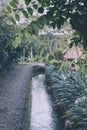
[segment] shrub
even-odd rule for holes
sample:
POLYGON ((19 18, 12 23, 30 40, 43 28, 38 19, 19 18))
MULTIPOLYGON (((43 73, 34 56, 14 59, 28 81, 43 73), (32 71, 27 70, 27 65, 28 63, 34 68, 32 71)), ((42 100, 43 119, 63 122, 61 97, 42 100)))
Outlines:
POLYGON ((54 56, 52 54, 48 54, 50 55, 47 55, 47 60, 48 62, 54 59, 54 56))
POLYGON ((46 70, 45 72, 46 76, 46 80, 48 87, 48 91, 49 89, 52 93, 54 104, 54 105, 56 108, 60 108, 64 111, 62 119, 63 118, 65 118, 65 130, 69 129, 70 130, 71 128, 75 130, 86 130, 87 128, 87 83, 85 78, 84 76, 84 80, 78 71, 78 73, 74 71, 70 71, 67 69, 65 70, 56 68, 56 66, 51 65, 47 65, 49 66, 46 66, 46 70))
POLYGON ((56 66, 60 67, 62 65, 62 61, 60 61, 62 60, 58 61, 54 59, 49 62, 49 63, 56 66))
POLYGON ((61 50, 56 50, 58 51, 54 52, 54 56, 56 60, 63 60, 63 55, 61 50))
POLYGON ((11 25, 8 25, 5 21, 1 19, 0 22, 0 72, 2 72, 6 70, 9 70, 12 65, 17 62, 18 58, 19 56, 20 58, 20 50, 19 52, 20 48, 19 46, 16 48, 11 45, 11 42, 14 36, 15 31, 15 27, 11 25))

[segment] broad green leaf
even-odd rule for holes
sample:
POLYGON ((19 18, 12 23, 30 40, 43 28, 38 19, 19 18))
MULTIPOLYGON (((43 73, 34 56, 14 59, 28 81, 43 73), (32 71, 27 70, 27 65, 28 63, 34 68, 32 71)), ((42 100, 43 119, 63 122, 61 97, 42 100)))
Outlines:
POLYGON ((12 2, 18 4, 18 0, 12 0, 12 2))
POLYGON ((38 17, 37 24, 40 29, 43 29, 45 22, 45 16, 44 15, 42 16, 39 18, 38 17))
POLYGON ((34 20, 28 27, 28 31, 31 35, 32 34, 38 35, 38 26, 34 20))
POLYGON ((28 11, 31 16, 33 13, 33 9, 31 8, 27 8, 28 11))
POLYGON ((32 1, 30 0, 25 0, 25 4, 28 5, 30 5, 28 4, 32 1))
POLYGON ((13 24, 16 24, 16 22, 12 16, 11 19, 11 20, 13 24))
POLYGON ((37 2, 33 1, 32 4, 33 5, 37 2))
POLYGON ((44 11, 44 9, 45 8, 42 7, 38 8, 38 12, 41 13, 45 12, 44 11))
POLYGON ((12 42, 13 47, 17 48, 16 47, 21 43, 21 38, 20 37, 16 37, 12 42))
POLYGON ((10 2, 10 4, 13 8, 17 8, 17 4, 13 2, 10 2))
POLYGON ((42 6, 45 7, 50 6, 50 1, 49 0, 47 1, 44 2, 43 0, 42 6))
POLYGON ((6 7, 6 10, 11 13, 11 8, 8 4, 6 7))
POLYGON ((19 14, 15 14, 15 17, 17 21, 20 21, 20 17, 19 14))
POLYGON ((25 17, 28 18, 28 14, 26 10, 23 10, 22 12, 25 17))
POLYGON ((39 7, 37 6, 39 5, 35 4, 32 6, 36 9, 39 7))

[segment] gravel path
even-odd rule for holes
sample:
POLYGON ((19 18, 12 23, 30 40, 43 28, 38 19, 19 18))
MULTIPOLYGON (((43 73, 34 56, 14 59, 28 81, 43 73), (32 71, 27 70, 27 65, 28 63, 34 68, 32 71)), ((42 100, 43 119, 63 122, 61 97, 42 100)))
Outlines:
POLYGON ((28 103, 26 103, 27 101, 26 100, 28 96, 28 88, 29 80, 31 80, 32 74, 32 65, 17 65, 15 69, 10 72, 0 79, 0 130, 25 130, 26 126, 24 122, 25 122, 24 119, 25 121, 24 112, 24 108, 25 110, 27 109, 26 104, 28 103))

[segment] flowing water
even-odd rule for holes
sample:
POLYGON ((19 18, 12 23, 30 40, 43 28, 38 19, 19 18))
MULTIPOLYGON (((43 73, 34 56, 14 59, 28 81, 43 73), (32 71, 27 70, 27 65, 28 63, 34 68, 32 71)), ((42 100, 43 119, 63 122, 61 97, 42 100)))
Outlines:
POLYGON ((61 130, 60 128, 60 124, 54 111, 53 112, 52 102, 50 98, 50 97, 46 91, 46 87, 44 83, 45 77, 44 75, 39 75, 35 77, 32 80, 32 100, 31 115, 31 119, 30 130, 61 130))

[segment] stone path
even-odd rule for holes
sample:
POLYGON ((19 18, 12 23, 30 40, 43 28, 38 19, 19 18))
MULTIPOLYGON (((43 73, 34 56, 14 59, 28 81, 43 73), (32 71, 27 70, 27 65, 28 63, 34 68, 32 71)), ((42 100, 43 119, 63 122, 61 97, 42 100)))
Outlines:
POLYGON ((24 64, 22 65, 17 65, 16 68, 4 76, 5 77, 0 78, 0 130, 26 130, 26 120, 25 122, 26 118, 24 113, 24 110, 27 110, 27 104, 28 92, 29 80, 31 80, 32 76, 32 65, 27 65, 29 64, 25 65, 24 64))

